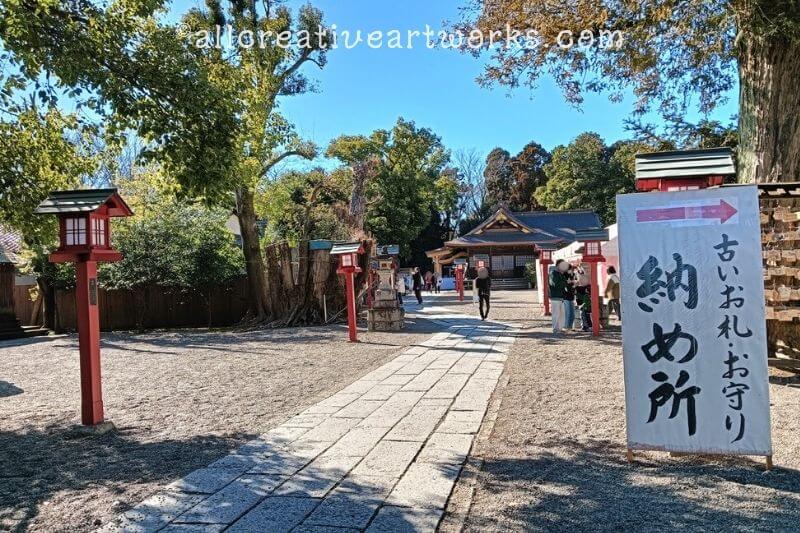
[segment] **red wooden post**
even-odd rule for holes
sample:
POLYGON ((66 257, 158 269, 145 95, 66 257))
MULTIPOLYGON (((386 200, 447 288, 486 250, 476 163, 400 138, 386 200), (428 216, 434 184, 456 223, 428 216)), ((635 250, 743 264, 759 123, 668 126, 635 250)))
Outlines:
POLYGON ((542 261, 542 269, 543 289, 543 300, 544 316, 550 316, 551 314, 549 298, 549 261, 542 261))
POLYGON ((464 278, 465 274, 464 265, 460 264, 456 266, 456 286, 458 294, 459 301, 464 302, 464 278))
POLYGON ((539 259, 542 270, 542 281, 543 285, 542 289, 543 301, 543 306, 544 316, 550 316, 551 314, 549 298, 549 267, 552 263, 552 254, 553 250, 548 248, 541 248, 540 250, 539 259))
POLYGON ((356 308, 354 282, 354 272, 345 273, 346 287, 346 294, 348 318, 349 338, 349 342, 358 342, 357 335, 357 325, 356 308))
POLYGON ((93 261, 81 261, 76 263, 76 287, 75 292, 77 304, 77 319, 80 361, 81 389, 81 401, 82 425, 94 425, 102 423, 104 419, 104 411, 102 395, 100 354, 100 332, 97 279, 97 263, 93 261))
POLYGON ((590 265, 591 278, 590 283, 591 310, 592 318, 592 332, 593 336, 600 336, 600 306, 599 299, 598 270, 598 263, 593 261, 590 265))

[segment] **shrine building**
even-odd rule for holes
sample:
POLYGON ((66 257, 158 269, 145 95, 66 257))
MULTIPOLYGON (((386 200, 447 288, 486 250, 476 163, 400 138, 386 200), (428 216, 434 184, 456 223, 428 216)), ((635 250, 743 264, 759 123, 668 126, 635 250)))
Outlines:
POLYGON ((448 277, 455 261, 466 259, 469 267, 467 278, 474 278, 479 260, 488 268, 495 284, 506 288, 527 287, 527 279, 525 275, 525 264, 535 264, 541 249, 554 250, 575 242, 576 231, 603 228, 599 216, 591 210, 514 212, 505 207, 500 207, 495 213, 467 234, 445 243, 443 247, 426 252, 427 256, 433 260, 436 275, 448 277))

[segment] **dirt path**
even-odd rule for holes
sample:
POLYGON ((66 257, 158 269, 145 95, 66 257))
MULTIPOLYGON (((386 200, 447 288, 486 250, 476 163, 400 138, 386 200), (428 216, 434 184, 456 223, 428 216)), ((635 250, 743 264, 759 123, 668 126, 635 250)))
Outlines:
MULTIPOLYGON (((580 333, 556 340, 550 337, 548 323, 523 310, 536 308, 510 301, 506 310, 499 301, 495 311, 526 327, 513 345, 506 366, 507 387, 496 393, 495 402, 500 401, 497 419, 489 439, 477 445, 474 454, 485 458, 466 523, 465 531, 665 531, 800 531, 800 379, 772 376, 770 386, 776 470, 765 474, 762 460, 697 457, 672 457, 664 453, 638 453, 635 466, 625 462, 624 395, 620 333, 610 333, 598 341, 580 333)), ((524 301, 531 293, 517 293, 524 301)))
POLYGON ((189 331, 139 335, 111 334, 103 336, 103 378, 106 415, 120 430, 97 438, 69 438, 69 429, 77 423, 80 400, 76 337, 0 343, 0 530, 65 531, 86 531, 148 497, 158 488, 212 462, 236 446, 264 432, 371 371, 407 348, 429 338, 440 326, 422 320, 400 334, 362 333, 360 345, 346 343, 346 331, 341 326, 241 333, 189 331))

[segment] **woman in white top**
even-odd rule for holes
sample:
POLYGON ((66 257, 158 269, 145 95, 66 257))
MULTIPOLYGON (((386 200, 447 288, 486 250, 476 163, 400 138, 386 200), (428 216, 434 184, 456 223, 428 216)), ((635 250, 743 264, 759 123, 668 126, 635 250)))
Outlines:
POLYGON ((403 296, 406 291, 406 286, 404 278, 402 275, 396 274, 395 287, 397 294, 397 298, 400 305, 403 305, 403 296))

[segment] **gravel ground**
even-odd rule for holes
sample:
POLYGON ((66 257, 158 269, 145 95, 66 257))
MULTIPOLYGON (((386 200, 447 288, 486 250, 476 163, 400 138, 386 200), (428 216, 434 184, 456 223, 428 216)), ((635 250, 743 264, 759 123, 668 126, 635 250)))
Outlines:
POLYGON ((427 339, 442 326, 420 319, 402 333, 360 333, 361 344, 347 344, 344 326, 243 332, 185 331, 102 335, 103 380, 106 417, 116 424, 118 431, 101 436, 75 437, 70 431, 79 421, 80 398, 77 341, 75 336, 0 343, 0 530, 86 532, 149 496, 164 485, 212 462, 239 444, 269 430, 296 413, 338 391, 396 355, 400 350, 427 339))
POLYGON ((473 454, 484 459, 483 469, 477 475, 474 497, 465 524, 465 531, 647 531, 800 531, 800 379, 773 371, 771 379, 772 416, 776 471, 765 473, 763 459, 680 456, 654 452, 638 452, 633 466, 625 462, 624 395, 620 333, 612 331, 597 341, 580 332, 563 339, 552 339, 547 322, 535 317, 537 311, 531 291, 498 293, 491 317, 522 326, 506 365, 507 386, 494 392, 498 417, 487 441, 478 440, 473 454))

